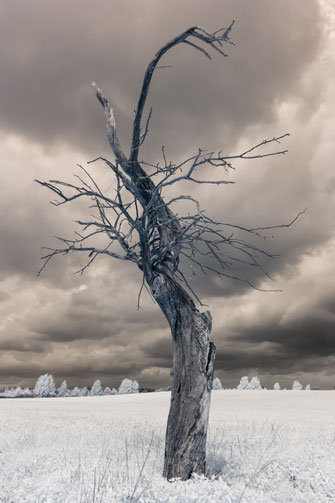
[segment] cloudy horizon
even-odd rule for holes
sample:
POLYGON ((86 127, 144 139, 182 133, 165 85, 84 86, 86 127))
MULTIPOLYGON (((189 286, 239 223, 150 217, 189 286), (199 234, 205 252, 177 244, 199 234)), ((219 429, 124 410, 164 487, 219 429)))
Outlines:
MULTIPOLYGON (((87 0, 76 0, 47 3, 42 0, 4 2, 0 19, 1 58, 0 97, 1 197, 0 286, 0 386, 33 386, 39 375, 50 372, 59 384, 65 378, 70 386, 90 386, 98 377, 105 386, 118 387, 124 377, 135 379, 144 387, 160 387, 170 384, 171 337, 164 317, 144 291, 139 311, 137 305, 142 276, 135 265, 101 258, 82 274, 76 274, 83 257, 71 256, 55 258, 38 278, 42 246, 52 246, 55 236, 72 236, 81 207, 55 207, 49 204, 51 195, 33 179, 71 181, 78 165, 102 155, 110 158, 103 113, 90 82, 97 81, 114 108, 121 144, 128 153, 133 114, 146 65, 161 46, 191 25, 200 25, 212 32, 235 21, 231 36, 235 46, 226 46, 227 58, 214 54, 211 62, 186 44, 168 53, 152 83, 147 105, 153 107, 152 125, 140 157, 150 162, 160 161, 162 144, 172 162, 182 161, 199 148, 238 154, 265 139, 290 133, 278 147, 288 154, 236 163, 234 172, 226 174, 234 185, 192 187, 207 214, 218 220, 252 228, 290 223, 300 211, 306 210, 291 227, 279 229, 263 246, 278 257, 262 262, 272 281, 254 269, 245 274, 259 288, 278 292, 262 292, 235 282, 204 275, 193 280, 195 289, 213 315, 212 339, 217 347, 215 374, 226 387, 236 387, 242 375, 256 376, 269 388, 278 380, 282 387, 291 387, 294 380, 324 388, 335 387, 335 330, 334 243, 335 176, 332 168, 335 94, 333 89, 335 6, 333 0, 311 0, 307 2, 255 0, 251 6, 242 0, 183 0, 99 1, 99 9, 87 0)), ((113 190, 102 165, 93 171, 107 190, 113 190)))

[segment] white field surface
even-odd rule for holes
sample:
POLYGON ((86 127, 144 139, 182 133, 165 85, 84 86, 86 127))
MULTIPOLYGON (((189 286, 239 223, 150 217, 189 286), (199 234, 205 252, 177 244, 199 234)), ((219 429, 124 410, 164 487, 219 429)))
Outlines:
POLYGON ((248 391, 222 390, 213 392, 208 447, 208 473, 206 478, 194 478, 186 482, 166 482, 161 475, 163 462, 165 426, 169 408, 170 392, 114 396, 63 398, 0 399, 0 503, 110 503, 114 502, 163 503, 177 502, 184 503, 335 503, 335 391, 248 391))

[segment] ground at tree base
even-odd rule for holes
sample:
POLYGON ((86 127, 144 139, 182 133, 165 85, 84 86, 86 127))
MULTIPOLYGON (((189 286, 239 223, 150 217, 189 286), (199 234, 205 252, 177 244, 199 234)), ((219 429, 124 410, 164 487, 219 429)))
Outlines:
POLYGON ((42 398, 1 401, 0 416, 0 503, 92 503, 121 503, 125 502, 158 503, 330 503, 335 501, 335 424, 335 391, 254 391, 220 390, 213 392, 208 445, 207 478, 194 478, 186 482, 169 483, 162 476, 165 426, 169 407, 170 393, 163 393, 75 398, 42 398))

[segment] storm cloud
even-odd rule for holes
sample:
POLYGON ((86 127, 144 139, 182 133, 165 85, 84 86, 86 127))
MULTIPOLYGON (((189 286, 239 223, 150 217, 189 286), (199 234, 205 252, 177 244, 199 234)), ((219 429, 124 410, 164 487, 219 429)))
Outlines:
MULTIPOLYGON (((222 187, 182 187, 199 199, 206 214, 221 221, 247 227, 273 226, 290 223, 300 211, 306 210, 293 226, 267 232, 273 236, 254 244, 276 258, 260 255, 262 265, 272 280, 259 269, 236 267, 233 273, 245 278, 259 289, 280 291, 267 293, 254 290, 248 284, 208 275, 194 278, 192 285, 213 315, 213 339, 217 347, 216 373, 227 386, 236 386, 241 376, 258 374, 264 384, 271 387, 276 380, 289 387, 294 379, 325 387, 334 387, 335 331, 333 268, 334 233, 335 178, 332 166, 335 95, 333 90, 335 9, 332 0, 301 2, 266 0, 211 0, 205 3, 199 0, 166 1, 158 0, 100 0, 97 4, 84 0, 50 2, 17 0, 3 4, 0 20, 1 67, 0 90, 1 201, 0 278, 0 385, 32 385, 40 373, 52 373, 57 380, 67 379, 70 385, 90 385, 95 378, 102 378, 104 385, 118 386, 123 377, 136 378, 142 386, 159 387, 170 383, 171 338, 164 318, 144 288, 138 310, 141 273, 127 264, 101 259, 82 275, 74 273, 83 265, 84 257, 68 256, 52 261, 39 277, 41 246, 52 246, 56 236, 73 236, 76 218, 89 209, 79 206, 57 208, 49 204, 50 196, 33 179, 71 179, 79 164, 101 155, 110 156, 102 111, 90 83, 95 80, 113 104, 121 143, 128 152, 133 115, 146 65, 160 46, 190 26, 199 25, 214 31, 235 21, 231 37, 235 44, 225 46, 227 58, 214 54, 211 62, 187 45, 172 50, 155 73, 147 103, 154 108, 150 130, 140 156, 149 162, 159 162, 163 144, 169 159, 176 163, 197 151, 198 147, 237 154, 267 138, 291 133, 277 148, 290 151, 284 156, 237 162, 231 173, 209 173, 212 178, 225 176, 235 184, 222 187)), ((108 174, 96 166, 94 175, 111 191, 108 174)))

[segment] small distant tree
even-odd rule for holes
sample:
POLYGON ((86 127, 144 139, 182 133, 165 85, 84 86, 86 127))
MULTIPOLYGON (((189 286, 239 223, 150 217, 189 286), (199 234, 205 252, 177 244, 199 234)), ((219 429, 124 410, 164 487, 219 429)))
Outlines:
POLYGON ((126 394, 139 393, 139 385, 137 381, 135 380, 133 381, 129 379, 125 378, 120 385, 118 392, 120 394, 126 394))
POLYGON ((68 390, 66 381, 64 380, 61 384, 59 388, 57 390, 57 394, 59 397, 63 397, 67 395, 68 394, 68 390))
POLYGON ((305 388, 305 390, 310 391, 311 389, 311 385, 309 384, 307 384, 305 388))
MULTIPOLYGON (((288 152, 280 149, 274 152, 261 150, 266 146, 278 144, 287 134, 264 140, 235 155, 227 144, 227 153, 197 148, 186 159, 173 162, 168 159, 163 145, 161 161, 153 163, 141 159, 140 150, 148 135, 152 109, 145 120, 143 116, 153 75, 161 67, 160 62, 163 56, 176 46, 185 45, 211 59, 210 50, 225 56, 224 46, 230 45, 231 24, 212 33, 198 26, 191 27, 162 46, 147 66, 134 115, 130 146, 125 150, 118 137, 116 123, 112 106, 97 84, 93 82, 97 98, 104 111, 108 138, 113 154, 112 160, 102 157, 92 160, 89 164, 100 162, 109 170, 113 187, 109 190, 101 188, 90 172, 83 167, 73 183, 57 180, 37 181, 56 195, 55 206, 66 204, 79 199, 89 203, 89 217, 76 221, 81 229, 72 238, 58 237, 59 245, 46 251, 40 272, 53 257, 71 253, 88 254, 87 262, 79 269, 82 273, 101 255, 134 263, 142 273, 142 286, 146 286, 167 320, 173 341, 173 365, 170 409, 166 434, 165 456, 163 473, 166 478, 189 479, 193 473, 206 474, 206 443, 215 354, 215 345, 210 339, 212 319, 209 311, 201 312, 196 306, 204 307, 190 281, 192 275, 200 272, 218 275, 221 279, 230 278, 256 288, 243 274, 236 273, 236 264, 264 272, 260 257, 274 257, 271 253, 257 246, 256 239, 264 239, 270 227, 245 227, 227 222, 216 221, 205 214, 191 189, 191 196, 183 193, 185 186, 222 186, 235 182, 217 174, 219 170, 225 172, 232 169, 234 160, 258 159, 288 152)), ((297 218, 284 227, 290 226, 297 218)))
POLYGON ((2 396, 5 398, 9 398, 13 397, 13 388, 5 387, 2 392, 1 395, 2 396))
POLYGON ((5 388, 1 391, 0 392, 0 396, 1 396, 5 398, 21 398, 32 397, 33 395, 32 391, 28 388, 23 389, 19 386, 15 388, 5 388))
POLYGON ((249 380, 248 376, 243 376, 240 380, 240 382, 238 386, 237 387, 238 390, 247 390, 249 385, 249 380))
POLYGON ((97 396, 102 394, 102 389, 101 382, 98 378, 93 384, 90 394, 93 396, 97 396))
POLYGON ((82 388, 80 388, 80 396, 87 396, 89 393, 89 391, 87 387, 86 386, 82 388))
POLYGON ((114 388, 111 389, 110 387, 106 387, 104 390, 103 394, 106 395, 117 395, 118 393, 118 391, 114 388))
POLYGON ((45 374, 39 377, 36 382, 33 392, 35 396, 40 397, 46 397, 55 396, 55 392, 56 388, 54 380, 52 376, 53 375, 45 374))
POLYGON ((296 380, 293 382, 292 389, 293 390, 302 390, 303 388, 301 384, 298 380, 296 380))
POLYGON ((13 390, 13 397, 17 398, 21 398, 23 395, 23 389, 19 386, 17 387, 13 390))
POLYGON ((281 388, 278 382, 277 381, 274 385, 274 388, 272 389, 276 390, 280 390, 281 388))
POLYGON ((252 390, 262 390, 262 386, 258 377, 256 376, 254 377, 253 377, 249 383, 249 384, 247 389, 252 390))
POLYGON ((74 387, 70 392, 70 393, 72 397, 76 397, 81 396, 81 389, 80 391, 79 387, 74 387))
POLYGON ((212 388, 214 390, 220 390, 222 389, 222 385, 220 380, 217 376, 213 381, 212 388))

